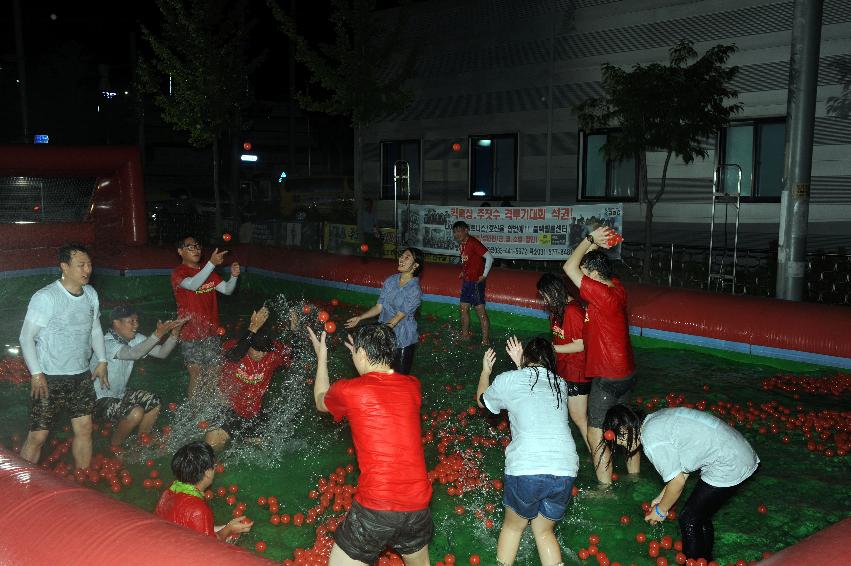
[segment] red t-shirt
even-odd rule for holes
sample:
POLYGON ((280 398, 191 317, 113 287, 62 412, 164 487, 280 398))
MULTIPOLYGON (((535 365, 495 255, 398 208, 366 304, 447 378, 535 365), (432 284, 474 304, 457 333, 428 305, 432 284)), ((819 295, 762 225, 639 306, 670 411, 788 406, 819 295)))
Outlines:
POLYGON ((323 400, 336 421, 346 417, 349 421, 360 470, 360 475, 355 499, 363 506, 373 510, 396 511, 418 511, 428 507, 433 491, 427 477, 421 435, 420 412, 422 399, 420 382, 415 377, 394 373, 373 372, 351 379, 340 380, 331 385, 323 400))
MULTIPOLYGON (((583 339, 583 334, 585 315, 584 309, 575 301, 571 301, 565 306, 561 327, 554 317, 550 319, 553 336, 552 343, 556 345, 571 344, 574 340, 583 339)), ((584 383, 591 381, 585 377, 585 351, 570 354, 556 353, 557 372, 559 376, 568 381, 576 383, 584 383)))
POLYGON ((177 305, 179 318, 189 317, 188 321, 183 327, 180 333, 180 339, 191 341, 210 337, 215 335, 219 325, 216 287, 223 279, 214 271, 196 291, 191 291, 179 286, 186 277, 193 277, 201 270, 200 266, 196 268, 185 264, 181 264, 173 269, 171 276, 171 282, 177 305))
MULTIPOLYGON (((254 418, 260 412, 263 398, 269 387, 273 375, 276 369, 283 365, 287 367, 291 364, 291 347, 275 340, 273 350, 265 354, 263 358, 256 362, 247 354, 241 358, 238 362, 226 361, 220 374, 219 383, 220 390, 227 396, 234 411, 241 416, 247 418, 254 418)), ((225 350, 231 349, 236 343, 236 339, 224 343, 225 350)))
POLYGON ((157 504, 155 512, 158 517, 207 535, 215 536, 213 512, 203 499, 186 493, 177 493, 167 489, 162 494, 157 504))
POLYGON ((629 336, 627 312, 627 297, 625 289, 616 278, 612 279, 613 287, 584 276, 581 278, 580 295, 587 305, 583 337, 586 355, 585 375, 589 377, 600 377, 612 379, 626 378, 634 372, 635 364, 629 336))
POLYGON ((465 242, 460 243, 460 253, 462 264, 462 272, 464 281, 477 281, 483 275, 485 263, 483 257, 489 250, 476 238, 469 235, 465 242))

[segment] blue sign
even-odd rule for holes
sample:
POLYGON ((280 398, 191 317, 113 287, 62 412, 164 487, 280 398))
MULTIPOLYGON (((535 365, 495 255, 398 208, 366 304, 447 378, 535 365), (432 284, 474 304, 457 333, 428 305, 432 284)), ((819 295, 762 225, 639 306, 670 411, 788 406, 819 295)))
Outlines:
POLYGON ((49 135, 45 134, 36 134, 34 137, 34 143, 37 144, 48 144, 49 142, 49 135))

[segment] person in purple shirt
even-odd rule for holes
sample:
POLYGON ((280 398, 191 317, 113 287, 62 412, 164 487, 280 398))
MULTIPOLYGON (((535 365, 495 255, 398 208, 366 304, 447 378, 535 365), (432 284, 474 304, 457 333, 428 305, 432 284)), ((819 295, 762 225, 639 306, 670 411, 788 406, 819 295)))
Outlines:
POLYGON ((417 248, 407 247, 398 258, 398 272, 385 280, 377 304, 364 313, 349 319, 346 323, 346 328, 355 328, 361 321, 379 315, 379 322, 392 327, 396 337, 396 348, 391 366, 398 373, 409 376, 415 350, 419 340, 415 314, 422 300, 422 292, 419 282, 419 277, 424 263, 423 252, 417 248))

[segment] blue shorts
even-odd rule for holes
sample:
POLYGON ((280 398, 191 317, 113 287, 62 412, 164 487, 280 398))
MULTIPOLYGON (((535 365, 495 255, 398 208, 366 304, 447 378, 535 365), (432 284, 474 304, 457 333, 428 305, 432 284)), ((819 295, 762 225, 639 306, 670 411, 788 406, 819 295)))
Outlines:
POLYGON ((504 478, 504 491, 503 504, 508 507, 527 520, 532 520, 539 514, 552 521, 558 521, 562 519, 566 511, 567 506, 571 499, 571 490, 576 478, 567 476, 542 475, 534 475, 512 476, 506 474, 504 478))
POLYGON ((484 305, 485 303, 485 282, 470 281, 464 280, 462 282, 460 297, 460 302, 469 304, 473 306, 484 305))

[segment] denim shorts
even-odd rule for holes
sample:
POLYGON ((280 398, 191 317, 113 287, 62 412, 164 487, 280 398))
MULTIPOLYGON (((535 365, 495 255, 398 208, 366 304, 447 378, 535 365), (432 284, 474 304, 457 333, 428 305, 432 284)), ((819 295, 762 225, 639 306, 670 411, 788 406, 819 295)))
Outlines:
POLYGON ((469 304, 473 306, 484 305, 485 303, 485 282, 470 281, 464 280, 462 282, 460 296, 460 302, 469 304))
POLYGON ((552 521, 558 521, 562 519, 566 511, 567 506, 571 499, 571 490, 576 478, 568 476, 558 476, 541 474, 535 475, 512 476, 506 474, 504 480, 504 492, 503 503, 525 519, 532 520, 539 514, 552 521))

